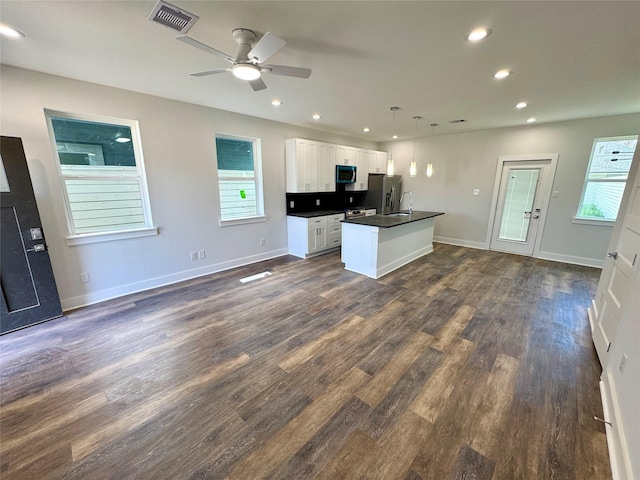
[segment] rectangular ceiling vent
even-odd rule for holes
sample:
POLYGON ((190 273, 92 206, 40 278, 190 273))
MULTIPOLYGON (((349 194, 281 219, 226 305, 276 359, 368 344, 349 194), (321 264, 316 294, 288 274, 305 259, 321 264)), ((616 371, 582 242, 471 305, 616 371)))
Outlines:
POLYGON ((199 18, 199 17, 176 7, 162 0, 159 0, 158 2, 148 17, 149 20, 160 24, 166 27, 178 31, 184 35, 199 18))

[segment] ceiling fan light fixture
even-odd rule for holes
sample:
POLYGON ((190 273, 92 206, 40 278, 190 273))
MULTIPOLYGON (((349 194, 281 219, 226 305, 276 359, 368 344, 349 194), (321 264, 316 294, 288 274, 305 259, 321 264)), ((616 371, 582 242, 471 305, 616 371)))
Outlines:
POLYGON ((250 64, 241 63, 233 66, 232 71, 233 75, 240 79, 249 81, 258 79, 261 75, 260 69, 256 65, 250 64))
POLYGON ((25 37, 25 34, 15 29, 14 28, 4 24, 0 24, 0 35, 11 38, 20 38, 25 37))

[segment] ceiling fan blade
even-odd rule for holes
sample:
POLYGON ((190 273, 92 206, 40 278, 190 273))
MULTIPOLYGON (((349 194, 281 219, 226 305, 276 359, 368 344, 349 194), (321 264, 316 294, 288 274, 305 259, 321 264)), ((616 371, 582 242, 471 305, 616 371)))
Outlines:
POLYGON ((199 49, 210 54, 220 57, 232 63, 235 62, 234 58, 228 55, 194 39, 185 35, 177 36, 176 39, 184 43, 199 49))
POLYGON ((273 74, 293 77, 302 78, 309 78, 313 70, 307 68, 295 67, 276 65, 263 65, 262 68, 266 70, 273 74))
POLYGON ((250 80, 249 83, 254 91, 257 91, 262 90, 267 88, 266 84, 264 82, 260 76, 259 78, 258 78, 254 80, 250 80))
POLYGON ((229 72, 232 70, 229 68, 224 68, 220 69, 217 69, 205 71, 189 73, 190 76, 193 76, 198 77, 212 75, 222 73, 229 72))
POLYGON ((286 43, 283 39, 269 32, 267 32, 250 51, 247 55, 249 60, 261 63, 265 61, 283 47, 286 43))

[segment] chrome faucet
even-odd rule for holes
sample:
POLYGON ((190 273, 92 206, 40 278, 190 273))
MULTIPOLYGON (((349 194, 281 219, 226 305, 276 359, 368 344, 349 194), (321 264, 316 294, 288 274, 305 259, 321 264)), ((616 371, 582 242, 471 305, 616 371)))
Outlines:
POLYGON ((402 194, 400 201, 400 205, 401 205, 405 195, 408 194, 410 195, 409 212, 410 215, 412 212, 412 200, 413 200, 411 191, 404 191, 402 194))

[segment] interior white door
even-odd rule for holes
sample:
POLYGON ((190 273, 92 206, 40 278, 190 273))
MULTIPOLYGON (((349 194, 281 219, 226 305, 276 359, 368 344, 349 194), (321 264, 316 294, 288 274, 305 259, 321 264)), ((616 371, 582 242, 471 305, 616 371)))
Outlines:
POLYGON ((529 256, 533 255, 538 230, 542 216, 548 175, 551 161, 541 160, 539 161, 521 162, 517 161, 511 162, 507 161, 503 163, 498 195, 498 200, 495 213, 490 246, 491 250, 496 250, 529 256))
MULTIPOLYGON (((631 293, 631 287, 640 274, 640 168, 637 168, 635 177, 629 180, 632 184, 628 191, 628 200, 620 228, 614 231, 596 295, 596 317, 593 329, 593 340, 603 368, 608 364, 610 350, 616 336, 625 306, 630 299, 630 295, 639 295, 640 291, 631 293)), ((639 319, 640 312, 636 312, 639 319)))

